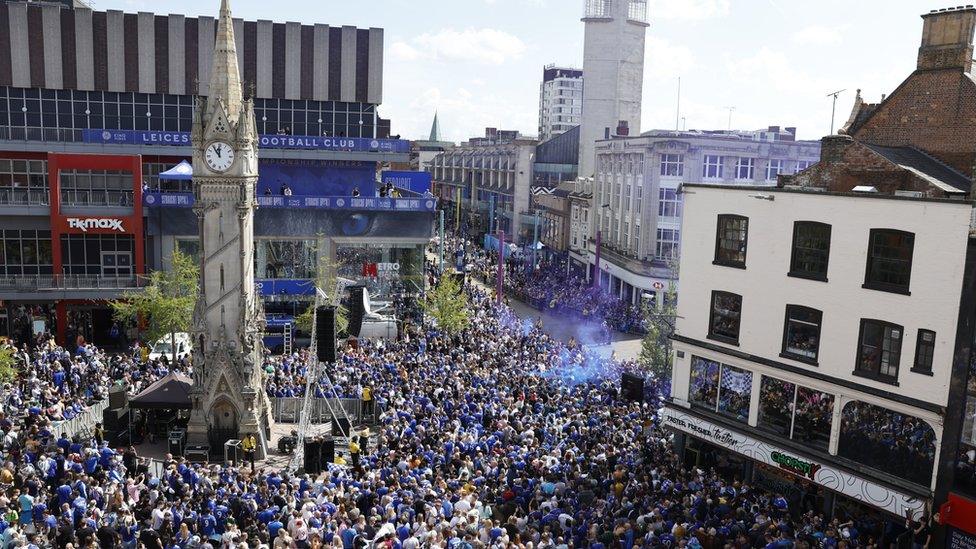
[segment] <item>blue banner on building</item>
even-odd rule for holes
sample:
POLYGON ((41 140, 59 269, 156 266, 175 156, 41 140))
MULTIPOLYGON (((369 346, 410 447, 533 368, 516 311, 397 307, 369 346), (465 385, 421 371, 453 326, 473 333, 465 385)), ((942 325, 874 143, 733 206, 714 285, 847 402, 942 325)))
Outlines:
MULTIPOLYGON (((425 198, 356 198, 348 196, 257 196, 257 200, 259 207, 272 208, 316 209, 362 211, 394 211, 417 212, 435 212, 438 200, 429 197, 425 198)), ((194 200, 193 193, 162 193, 155 192, 143 194, 144 205, 148 207, 172 207, 187 208, 192 207, 194 200)))
POLYGON ((391 183, 398 188, 405 189, 421 194, 429 192, 431 188, 431 173, 424 171, 396 171, 388 170, 382 172, 381 177, 382 183, 391 183))
POLYGON ((255 282, 259 294, 264 296, 279 295, 301 296, 308 295, 314 295, 315 288, 312 280, 304 279, 260 279, 255 282))
MULTIPOLYGON (((360 152, 406 153, 410 150, 409 141, 394 139, 381 139, 337 137, 261 135, 259 141, 259 148, 318 150, 360 152)), ((130 130, 84 129, 82 133, 83 142, 89 143, 143 145, 164 145, 187 146, 191 144, 189 132, 178 132, 130 130)))

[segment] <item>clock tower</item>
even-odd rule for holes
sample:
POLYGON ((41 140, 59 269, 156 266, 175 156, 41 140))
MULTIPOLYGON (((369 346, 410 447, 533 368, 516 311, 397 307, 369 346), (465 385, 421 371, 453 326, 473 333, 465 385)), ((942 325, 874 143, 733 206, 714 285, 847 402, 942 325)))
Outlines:
POLYGON ((200 291, 192 321, 194 383, 191 394, 192 408, 188 431, 188 445, 209 444, 213 453, 222 453, 224 442, 253 434, 257 440, 259 458, 265 454, 270 423, 270 404, 261 384, 263 313, 255 291, 254 268, 254 216, 258 175, 257 149, 258 139, 252 100, 243 97, 229 0, 222 0, 214 50, 208 97, 198 96, 195 102, 192 130, 194 211, 198 217, 200 252, 200 291))

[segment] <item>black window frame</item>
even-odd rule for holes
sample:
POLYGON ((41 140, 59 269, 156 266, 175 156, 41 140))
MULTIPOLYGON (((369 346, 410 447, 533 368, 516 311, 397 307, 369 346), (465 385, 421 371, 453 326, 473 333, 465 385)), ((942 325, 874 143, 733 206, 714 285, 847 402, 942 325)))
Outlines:
POLYGON ((901 351, 904 345, 904 327, 900 325, 877 319, 861 319, 856 351, 855 356, 855 366, 852 375, 865 378, 892 385, 899 386, 898 377, 900 370, 901 351), (893 361, 895 368, 895 375, 881 374, 881 357, 879 356, 877 367, 877 371, 873 371, 861 368, 862 361, 861 360, 864 334, 866 325, 871 323, 877 324, 882 331, 882 338, 880 350, 884 353, 884 346, 885 332, 890 329, 898 330, 899 336, 898 342, 897 358, 893 361))
POLYGON ((738 346, 741 333, 742 307, 743 296, 732 292, 717 290, 712 290, 709 305, 709 321, 708 325, 707 338, 718 341, 738 346), (736 334, 734 338, 723 334, 714 333, 715 311, 715 298, 720 297, 731 297, 738 298, 739 312, 738 321, 736 327, 736 334))
POLYGON ((738 214, 719 214, 717 217, 715 245, 713 264, 718 265, 736 268, 745 269, 746 265, 748 245, 748 240, 749 218, 738 214), (722 247, 723 237, 727 229, 725 229, 727 222, 735 222, 740 221, 745 223, 741 243, 742 260, 733 260, 721 257, 720 252, 728 249, 722 247))
POLYGON ((821 222, 800 220, 794 222, 791 250, 791 261, 788 276, 826 282, 828 281, 827 274, 829 267, 830 250, 832 230, 832 225, 821 222), (800 232, 804 228, 815 228, 822 229, 826 229, 826 242, 827 246, 823 258, 823 273, 805 270, 799 267, 798 262, 798 249, 797 242, 800 232))
POLYGON ((894 229, 880 228, 870 229, 868 245, 866 253, 866 267, 863 288, 907 295, 911 295, 910 288, 914 251, 914 243, 915 233, 894 229), (879 269, 873 260, 872 250, 876 236, 883 234, 897 235, 903 237, 908 236, 911 240, 911 245, 908 251, 906 283, 902 284, 894 284, 887 282, 880 282, 874 279, 878 276, 879 269))
POLYGON ((934 355, 936 340, 936 331, 925 329, 919 329, 917 333, 914 359, 912 368, 909 370, 912 372, 930 376, 934 376, 932 368, 934 361, 934 355), (931 335, 931 343, 923 343, 923 335, 931 335), (927 351, 926 356, 922 356, 923 349, 927 351))
POLYGON ((795 304, 787 304, 785 309, 783 329, 782 344, 780 356, 782 357, 816 366, 819 364, 819 346, 821 341, 823 321, 823 311, 806 306, 795 304), (817 320, 817 336, 816 347, 814 351, 814 357, 809 357, 789 351, 788 344, 791 315, 792 311, 802 311, 815 315, 817 320))

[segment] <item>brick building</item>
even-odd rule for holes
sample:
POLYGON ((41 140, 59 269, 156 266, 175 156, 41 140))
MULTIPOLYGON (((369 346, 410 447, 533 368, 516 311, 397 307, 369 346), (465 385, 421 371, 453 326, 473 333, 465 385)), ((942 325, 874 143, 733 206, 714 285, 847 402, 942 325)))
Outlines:
MULTIPOLYGON (((916 69, 889 95, 877 103, 864 102, 859 91, 851 116, 839 133, 822 139, 821 162, 797 174, 780 176, 779 188, 801 192, 818 191, 825 196, 845 195, 850 203, 867 196, 923 201, 913 213, 898 216, 899 202, 881 201, 863 216, 883 214, 885 231, 924 218, 933 210, 959 203, 972 207, 973 177, 976 166, 976 83, 973 72, 974 32, 976 28, 976 7, 967 6, 933 11, 922 16, 924 22, 916 69)), ((939 390, 936 426, 941 432, 931 491, 923 496, 931 501, 930 514, 938 511, 947 547, 976 543, 976 339, 973 328, 976 323, 976 225, 971 221, 967 230, 961 226, 941 229, 937 250, 943 255, 936 265, 938 273, 923 274, 932 264, 921 259, 923 229, 905 232, 897 239, 871 239, 867 254, 884 254, 888 261, 912 261, 911 256, 893 254, 892 244, 911 234, 916 246, 913 279, 923 281, 913 293, 905 293, 900 304, 892 302, 884 315, 897 316, 900 309, 910 310, 914 322, 931 303, 915 306, 908 301, 937 286, 940 295, 958 297, 959 308, 946 307, 939 316, 956 319, 953 336, 942 344, 953 352, 942 359, 943 379, 905 381, 895 394, 907 399, 934 388, 939 390), (965 267, 956 279, 941 283, 936 280, 961 258, 965 267)), ((805 220, 828 216, 829 212, 806 209, 805 220)), ((865 297, 850 302, 863 305, 865 297)), ((846 231, 845 239, 858 236, 846 231)))

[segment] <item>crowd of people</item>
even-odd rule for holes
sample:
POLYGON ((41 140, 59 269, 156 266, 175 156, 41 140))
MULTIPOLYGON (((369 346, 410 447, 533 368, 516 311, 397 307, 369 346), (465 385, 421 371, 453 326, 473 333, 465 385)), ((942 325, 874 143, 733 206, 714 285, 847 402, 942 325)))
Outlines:
MULTIPOLYGON (((659 424, 658 412, 665 389, 659 381, 648 375, 643 401, 626 400, 618 393, 621 372, 640 370, 636 363, 600 359, 581 346, 565 344, 547 335, 538 324, 520 319, 478 287, 467 285, 472 321, 462 333, 446 334, 429 323, 414 325, 395 340, 367 341, 343 351, 337 364, 315 383, 316 391, 356 397, 367 387, 382 411, 372 436, 354 443, 356 458, 350 465, 336 465, 319 477, 293 471, 191 462, 167 455, 162 474, 153 473, 132 447, 114 448, 96 434, 72 438, 51 431, 51 422, 66 410, 102 398, 113 383, 125 383, 133 392, 165 372, 166 365, 143 360, 138 354, 111 357, 86 345, 70 353, 48 341, 32 349, 21 349, 19 378, 4 388, 2 465, 0 482, 0 547, 78 547, 174 549, 319 548, 473 549, 477 548, 572 549, 803 547, 878 547, 878 526, 868 521, 801 510, 786 496, 765 491, 707 466, 688 466, 672 449, 670 435, 659 424)), ((303 352, 267 358, 266 390, 272 395, 302 395, 307 373, 303 352)))
MULTIPOLYGON (((578 274, 567 273, 564 265, 541 260, 534 271, 526 265, 526 257, 512 254, 506 260, 505 288, 516 298, 541 310, 547 310, 562 314, 571 314, 584 321, 599 322, 616 331, 627 333, 644 333, 646 329, 645 313, 639 307, 608 293, 604 288, 596 287, 578 274)), ((469 244, 465 253, 476 274, 486 281, 495 281, 497 266, 497 252, 475 249, 469 244)), ((452 250, 463 245, 454 238, 447 247, 452 250)), ((530 251, 527 262, 532 261, 530 251)))

